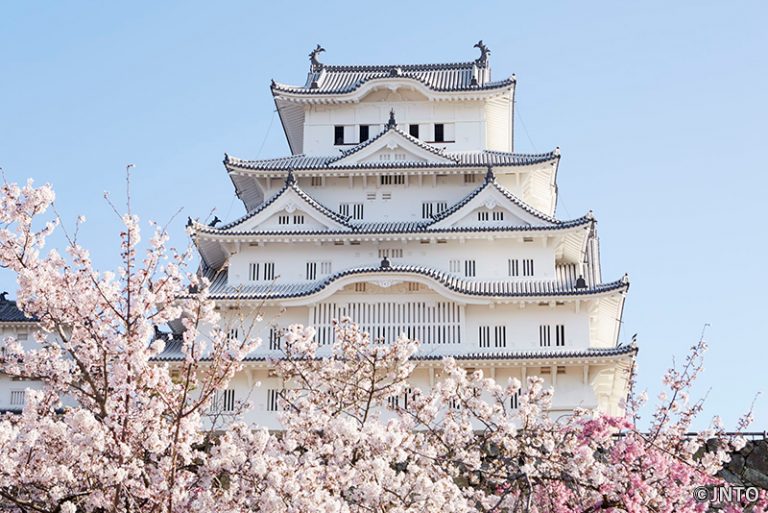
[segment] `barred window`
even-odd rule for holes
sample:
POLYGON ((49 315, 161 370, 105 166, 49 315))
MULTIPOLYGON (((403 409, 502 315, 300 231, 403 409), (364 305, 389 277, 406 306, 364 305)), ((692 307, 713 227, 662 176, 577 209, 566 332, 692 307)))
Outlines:
POLYGON ((534 276, 534 260, 532 259, 525 259, 522 261, 523 265, 523 276, 534 276))
POLYGON ((272 326, 274 327, 270 327, 269 336, 269 350, 280 350, 282 346, 281 343, 282 336, 282 332, 279 328, 272 326))
POLYGON ((280 390, 276 389, 267 389, 267 411, 278 411, 280 404, 280 390))
POLYGON ((212 413, 233 412, 235 408, 235 389, 226 389, 224 390, 219 390, 215 391, 210 409, 212 413))

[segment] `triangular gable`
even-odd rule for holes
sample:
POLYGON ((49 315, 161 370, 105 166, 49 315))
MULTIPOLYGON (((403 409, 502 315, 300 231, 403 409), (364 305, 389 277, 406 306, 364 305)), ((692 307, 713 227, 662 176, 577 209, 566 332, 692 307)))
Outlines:
MULTIPOLYGON (((348 217, 332 211, 322 205, 306 194, 296 184, 289 184, 258 208, 237 220, 217 228, 218 232, 224 233, 231 232, 273 230, 275 229, 262 227, 281 214, 289 215, 300 214, 310 218, 315 222, 311 223, 313 230, 318 230, 318 225, 327 230, 339 230, 352 229, 347 222, 348 217)), ((280 228, 284 230, 303 230, 298 226, 292 224, 280 228)))
POLYGON ((528 226, 551 226, 561 224, 558 220, 538 211, 515 196, 496 182, 495 179, 490 179, 448 210, 434 216, 435 221, 429 225, 429 229, 444 229, 454 227, 476 227, 507 226, 511 227, 528 226), (493 212, 503 212, 502 219, 494 219, 493 212), (482 219, 478 218, 478 212, 488 212, 488 217, 482 219))
POLYGON ((444 154, 442 150, 427 144, 392 126, 387 126, 384 131, 372 138, 342 153, 342 155, 328 163, 329 167, 334 167, 358 164, 370 162, 380 164, 385 164, 395 162, 411 162, 456 164, 456 160, 444 154))

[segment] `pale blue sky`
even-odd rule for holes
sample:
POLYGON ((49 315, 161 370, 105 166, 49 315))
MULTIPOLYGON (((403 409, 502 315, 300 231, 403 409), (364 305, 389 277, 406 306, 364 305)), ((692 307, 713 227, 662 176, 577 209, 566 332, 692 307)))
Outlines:
MULTIPOLYGON (((183 225, 187 215, 205 217, 214 206, 220 218, 231 219, 244 211, 221 164, 224 151, 246 159, 288 154, 268 87, 270 79, 302 84, 308 66, 307 53, 318 42, 326 48, 323 61, 338 64, 466 61, 477 57, 472 45, 481 37, 488 44, 495 78, 517 74, 517 151, 540 152, 561 146, 558 216, 572 219, 593 208, 599 222, 605 280, 614 280, 627 271, 632 279, 622 338, 640 333, 640 383, 654 395, 663 370, 695 342, 706 322, 711 347, 698 394, 709 392, 706 415, 721 414, 730 427, 759 390, 768 394, 766 318, 766 232, 763 219, 766 178, 764 155, 768 109, 768 69, 766 65, 768 6, 765 2, 427 2, 125 2, 4 2, 0 7, 0 164, 12 180, 34 179, 55 185, 59 212, 70 221, 82 212, 89 220, 81 236, 103 268, 116 265, 116 221, 101 198, 104 190, 122 194, 124 165, 135 162, 134 208, 146 218, 166 221, 180 206, 185 209, 172 228, 175 243, 186 245, 183 225)), ((757 430, 768 429, 768 396, 757 401, 757 430)), ((14 291, 13 276, 0 272, 0 288, 14 291)))

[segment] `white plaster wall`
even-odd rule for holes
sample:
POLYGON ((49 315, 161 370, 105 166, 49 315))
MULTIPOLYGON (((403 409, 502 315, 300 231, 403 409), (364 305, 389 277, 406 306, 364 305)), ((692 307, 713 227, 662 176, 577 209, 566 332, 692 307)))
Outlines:
POLYGON ((373 93, 365 98, 360 104, 336 105, 313 105, 307 108, 305 116, 304 133, 304 153, 311 155, 336 155, 339 150, 350 146, 334 146, 334 125, 377 125, 378 130, 371 129, 371 138, 388 122, 390 109, 394 109, 398 126, 407 133, 409 124, 425 125, 420 130, 420 138, 428 143, 433 140, 428 128, 435 123, 454 123, 455 142, 434 143, 435 145, 453 151, 479 150, 484 149, 485 121, 484 103, 478 101, 462 102, 429 102, 417 96, 407 99, 408 95, 392 95, 380 93, 373 93))
MULTIPOLYGON (((232 383, 235 390, 236 401, 247 400, 253 404, 253 408, 246 412, 244 420, 255 425, 264 426, 272 430, 281 429, 276 412, 267 410, 267 389, 281 390, 285 384, 276 377, 271 377, 266 369, 242 370, 232 383)), ((598 399, 589 381, 585 382, 583 378, 584 370, 582 366, 567 366, 564 374, 557 374, 552 403, 552 416, 567 414, 575 407, 591 408, 598 407, 598 399)), ((505 385, 510 378, 517 378, 525 385, 521 367, 494 367, 489 366, 479 368, 486 377, 493 377, 500 385, 505 385)), ((439 366, 432 371, 422 367, 415 370, 409 382, 411 387, 426 392, 431 388, 432 380, 439 381, 441 372, 439 366)), ((546 387, 552 386, 552 375, 542 375, 540 366, 527 366, 525 372, 527 376, 540 375, 544 380, 546 387)), ((379 411, 380 416, 384 418, 392 415, 384 411, 379 411)))
POLYGON ((555 276, 555 256, 553 247, 545 247, 540 239, 525 243, 519 239, 501 239, 469 240, 463 243, 458 240, 448 240, 444 243, 424 244, 419 241, 399 241, 375 243, 362 241, 359 245, 336 245, 332 243, 270 243, 264 246, 243 246, 240 252, 231 256, 229 263, 229 284, 235 286, 248 284, 248 265, 252 262, 275 262, 275 271, 279 277, 275 283, 295 283, 306 282, 306 262, 311 261, 332 261, 332 273, 362 266, 378 266, 381 261, 377 251, 381 248, 402 248, 403 258, 390 258, 391 265, 420 265, 450 273, 450 260, 460 260, 462 271, 453 274, 463 277, 463 261, 473 259, 476 263, 476 280, 553 280, 555 276), (508 277, 508 258, 534 259, 534 277, 508 277))

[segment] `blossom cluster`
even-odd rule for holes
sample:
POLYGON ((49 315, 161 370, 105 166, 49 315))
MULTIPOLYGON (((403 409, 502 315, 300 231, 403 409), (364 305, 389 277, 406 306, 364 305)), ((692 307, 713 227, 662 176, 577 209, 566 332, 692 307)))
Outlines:
MULTIPOLYGON (((349 319, 339 320, 331 353, 321 357, 312 327, 292 326, 285 335, 284 356, 272 363, 287 387, 280 397, 282 431, 275 433, 236 418, 213 424, 208 415, 217 392, 223 390, 260 341, 252 337, 230 338, 220 328, 215 304, 207 295, 208 282, 190 267, 190 252, 175 252, 161 228, 142 247, 137 216, 122 215, 121 266, 114 274, 95 271, 88 252, 72 240, 65 253, 42 250, 57 220, 35 227, 55 199, 51 188, 28 185, 5 184, 0 190, 0 264, 18 274, 18 301, 26 314, 39 319, 38 347, 26 351, 13 339, 6 341, 2 373, 43 382, 43 389, 29 393, 22 414, 0 417, 0 511, 47 512, 400 512, 702 512, 710 506, 695 501, 693 488, 721 482, 715 474, 744 440, 726 436, 718 425, 696 437, 685 436, 701 405, 688 402, 687 393, 699 371, 703 343, 694 347, 682 370, 671 370, 664 379, 670 391, 653 414, 651 431, 641 432, 634 427, 640 400, 630 399, 624 419, 584 410, 557 420, 548 415, 552 392, 539 377, 499 384, 479 371, 468 372, 450 358, 444 360, 434 387, 427 391, 409 390, 418 344, 402 337, 387 344, 372 340, 349 319), (172 369, 154 360, 169 340, 156 332, 170 322, 180 328, 183 359, 172 369), (391 400, 409 392, 408 402, 391 400), (510 398, 519 396, 518 407, 512 409, 510 398)), ((768 502, 764 493, 754 505, 728 505, 729 511, 767 511, 768 502)))

